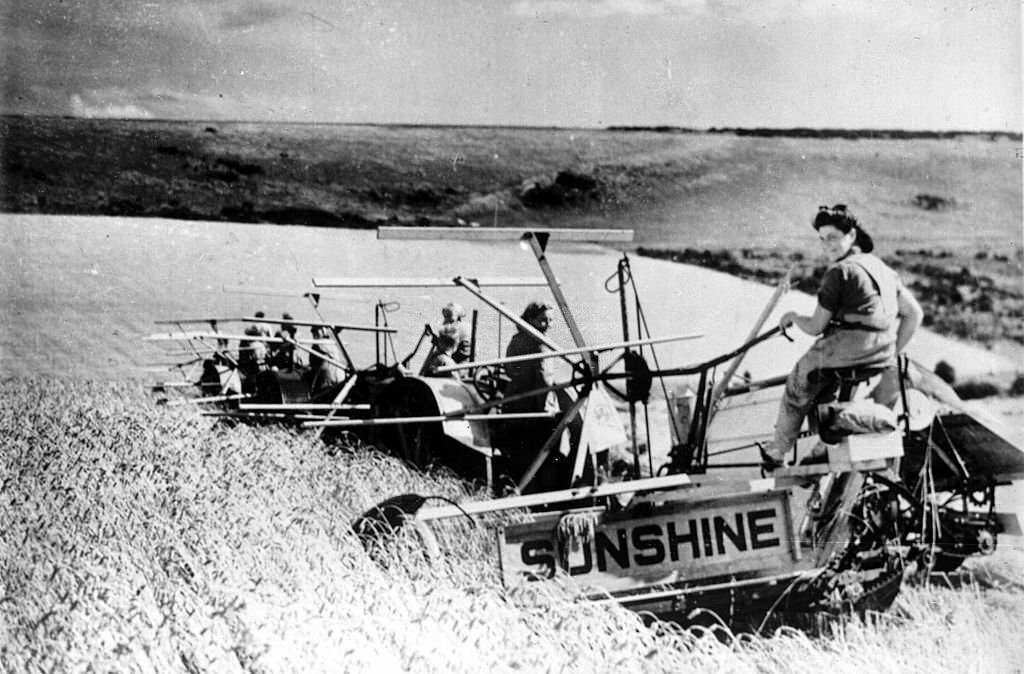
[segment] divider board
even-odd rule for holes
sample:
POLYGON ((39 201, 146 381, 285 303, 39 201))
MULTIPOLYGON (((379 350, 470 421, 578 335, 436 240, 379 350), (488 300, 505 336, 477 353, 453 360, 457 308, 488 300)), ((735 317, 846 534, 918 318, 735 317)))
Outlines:
POLYGON ((269 337, 257 335, 251 335, 210 332, 184 332, 182 333, 162 333, 150 335, 143 337, 143 341, 185 341, 197 339, 229 340, 257 342, 276 343, 294 342, 300 344, 335 344, 333 340, 324 338, 318 339, 309 339, 287 340, 277 337, 269 337))
MULTIPOLYGON (((455 278, 431 277, 313 277, 312 282, 316 288, 407 288, 430 287, 451 287, 457 285, 455 278)), ((474 280, 477 286, 502 287, 542 287, 547 286, 547 282, 544 278, 532 277, 487 277, 474 280)))
POLYGON ((318 321, 308 321, 289 319, 278 319, 249 317, 240 320, 247 323, 264 323, 278 325, 291 325, 307 327, 316 327, 335 328, 341 330, 362 331, 393 334, 398 332, 397 329, 391 328, 356 324, 338 323, 318 321))
POLYGON ((216 323, 241 322, 247 319, 239 317, 225 317, 221 318, 215 317, 209 318, 198 318, 176 319, 166 319, 153 321, 155 324, 162 325, 193 324, 216 323))
POLYGON ((377 229, 378 239, 448 239, 486 241, 520 241, 524 235, 546 235, 555 240, 569 242, 613 243, 628 243, 633 241, 634 233, 632 229, 609 228, 605 229, 531 228, 487 227, 412 227, 384 226, 377 229))
POLYGON ((704 337, 702 333, 632 340, 631 341, 550 351, 494 359, 485 361, 467 362, 452 366, 447 366, 436 369, 437 373, 445 373, 475 368, 485 366, 523 362, 553 358, 559 358, 564 356, 612 350, 634 346, 649 345, 661 343, 698 339, 704 337))

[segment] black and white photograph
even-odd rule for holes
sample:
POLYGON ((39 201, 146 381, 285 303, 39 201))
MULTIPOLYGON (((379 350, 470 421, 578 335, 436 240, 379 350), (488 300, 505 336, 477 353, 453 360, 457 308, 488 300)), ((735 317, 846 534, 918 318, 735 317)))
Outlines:
POLYGON ((1021 3, 846 0, 0 0, 0 672, 581 672, 1024 672, 1024 79, 1021 3))

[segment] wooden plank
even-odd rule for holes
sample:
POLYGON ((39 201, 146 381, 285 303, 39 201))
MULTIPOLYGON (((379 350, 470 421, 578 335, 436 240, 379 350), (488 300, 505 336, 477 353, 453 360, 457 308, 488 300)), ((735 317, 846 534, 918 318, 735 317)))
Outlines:
MULTIPOLYGON (((184 358, 191 357, 190 360, 196 360, 200 356, 222 354, 227 350, 203 341, 199 341, 190 345, 193 349, 174 352, 166 352, 161 354, 170 358, 184 358)), ((252 351, 255 347, 235 347, 230 351, 252 351)))
POLYGON ((417 519, 425 521, 463 516, 467 514, 477 514, 530 507, 567 501, 646 491, 661 490, 693 484, 691 476, 684 474, 675 475, 577 488, 474 502, 463 503, 458 505, 442 506, 421 509, 416 515, 417 519))
POLYGON ((299 410, 368 410, 372 407, 368 404, 343 404, 321 403, 289 403, 287 404, 241 404, 238 410, 245 411, 276 411, 299 410))
MULTIPOLYGON (((586 342, 566 299, 564 294, 546 256, 546 240, 542 240, 538 234, 532 232, 521 237, 521 245, 527 247, 533 252, 568 329, 577 348, 585 346, 586 342)), ((598 370, 598 361, 595 353, 590 353, 587 360, 592 370, 598 370)))
POLYGON ((628 243, 633 241, 634 233, 632 229, 617 228, 599 229, 539 228, 483 227, 412 227, 384 226, 377 229, 378 239, 424 240, 520 241, 525 234, 548 234, 552 240, 571 242, 614 243, 628 243))
POLYGON ((145 341, 186 341, 199 339, 226 340, 274 343, 283 343, 287 341, 294 341, 300 344, 335 344, 332 339, 317 339, 285 340, 280 338, 255 335, 236 334, 212 332, 205 332, 189 331, 181 333, 160 333, 146 336, 141 339, 145 341))
POLYGON ((141 337, 142 341, 188 341, 199 338, 200 336, 208 334, 218 335, 218 333, 213 333, 202 331, 183 331, 175 333, 157 333, 141 337))
POLYGON ((253 397, 252 394, 230 394, 228 395, 222 395, 200 398, 183 398, 170 401, 166 403, 169 406, 194 405, 245 399, 253 397))
POLYGON ((294 415, 283 413, 260 413, 229 411, 207 411, 200 414, 205 417, 233 418, 254 419, 274 419, 289 420, 294 419, 294 415))
POLYGON ((555 351, 550 351, 475 362, 465 362, 457 365, 438 368, 437 373, 445 373, 494 365, 523 362, 595 352, 605 351, 636 346, 688 340, 702 338, 704 333, 691 334, 642 339, 591 346, 586 346, 555 351))
POLYGON ((404 417, 395 417, 364 419, 342 419, 307 422, 304 426, 309 427, 338 427, 395 425, 415 423, 427 423, 457 421, 500 421, 522 419, 552 418, 555 414, 543 412, 526 412, 522 413, 484 414, 441 415, 404 417))
POLYGON ((274 288, 250 286, 240 286, 222 285, 222 291, 226 293, 291 298, 299 298, 303 297, 304 293, 274 288))
POLYGON ((280 319, 260 318, 251 317, 240 319, 242 322, 251 323, 263 323, 277 325, 291 325, 307 327, 314 327, 335 328, 341 330, 363 331, 379 333, 386 333, 393 334, 399 331, 394 328, 390 328, 356 324, 338 323, 318 321, 309 321, 280 319))
MULTIPOLYGON (((454 278, 434 277, 313 277, 312 282, 316 288, 409 288, 432 287, 450 287, 457 284, 454 278)), ((477 286, 504 287, 542 287, 547 286, 546 280, 542 278, 530 277, 489 277, 476 279, 477 286)))
POLYGON ((150 362, 146 363, 141 367, 154 371, 164 371, 173 368, 181 368, 195 365, 204 359, 200 358, 195 358, 185 361, 159 362, 150 362))
POLYGON ((199 324, 208 323, 217 323, 238 322, 246 320, 245 318, 235 317, 231 317, 221 318, 213 317, 211 318, 199 318, 177 319, 167 319, 153 321, 158 325, 199 324))

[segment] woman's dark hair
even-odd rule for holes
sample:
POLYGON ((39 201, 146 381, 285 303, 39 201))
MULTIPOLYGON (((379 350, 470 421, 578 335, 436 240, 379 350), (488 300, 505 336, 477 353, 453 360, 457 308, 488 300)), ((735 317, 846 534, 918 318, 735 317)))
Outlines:
POLYGON ((856 237, 854 243, 862 252, 868 253, 872 251, 874 247, 872 238, 859 223, 855 216, 848 210, 846 204, 837 204, 832 207, 821 205, 813 221, 814 230, 818 230, 825 226, 832 226, 846 234, 852 229, 856 229, 856 237))
POLYGON ((541 315, 546 311, 551 310, 550 306, 541 302, 534 301, 529 303, 528 305, 521 315, 522 320, 530 322, 541 315))

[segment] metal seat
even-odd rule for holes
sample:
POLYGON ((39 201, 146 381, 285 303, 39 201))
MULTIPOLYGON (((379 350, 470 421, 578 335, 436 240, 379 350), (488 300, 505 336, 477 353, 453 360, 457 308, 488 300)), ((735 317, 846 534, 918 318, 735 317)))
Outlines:
POLYGON ((888 363, 817 369, 812 372, 809 378, 813 382, 825 382, 824 386, 816 399, 816 403, 808 416, 808 423, 811 431, 818 434, 822 442, 832 445, 838 442, 844 435, 829 427, 828 421, 834 413, 833 404, 852 401, 860 386, 882 375, 892 366, 888 363))
POLYGON ((893 365, 890 363, 859 365, 834 368, 823 368, 813 371, 808 378, 813 382, 824 382, 825 385, 816 402, 821 403, 850 401, 860 385, 885 373, 893 365))

